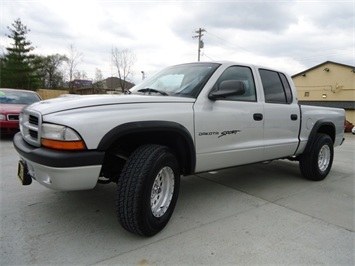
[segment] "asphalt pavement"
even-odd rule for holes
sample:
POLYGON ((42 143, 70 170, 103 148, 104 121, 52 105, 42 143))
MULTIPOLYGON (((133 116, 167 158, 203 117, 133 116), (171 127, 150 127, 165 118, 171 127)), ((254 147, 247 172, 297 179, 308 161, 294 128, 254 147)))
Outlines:
POLYGON ((335 157, 332 170, 324 181, 314 182, 304 179, 300 174, 297 162, 282 161, 238 167, 221 171, 194 175, 182 178, 180 193, 175 211, 166 228, 154 237, 149 238, 137 236, 123 230, 117 222, 114 203, 115 185, 98 185, 94 190, 74 192, 60 192, 52 191, 34 182, 29 186, 22 186, 17 178, 17 166, 18 156, 13 147, 11 138, 1 138, 0 143, 0 224, 0 265, 264 265, 355 265, 355 136, 347 133, 345 144, 335 149, 335 157))

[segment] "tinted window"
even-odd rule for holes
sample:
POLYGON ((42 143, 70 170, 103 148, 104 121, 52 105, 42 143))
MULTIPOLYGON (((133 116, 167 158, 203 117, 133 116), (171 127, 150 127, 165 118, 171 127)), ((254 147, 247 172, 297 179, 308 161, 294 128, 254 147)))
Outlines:
POLYGON ((282 82, 278 73, 273 71, 260 69, 262 70, 259 70, 264 91, 265 98, 265 102, 270 103, 287 103, 286 97, 282 82))
POLYGON ((255 86, 253 75, 251 69, 247 67, 241 66, 233 66, 228 68, 222 73, 222 74, 217 81, 214 87, 214 90, 218 90, 219 86, 220 85, 222 81, 231 80, 236 80, 241 81, 244 83, 245 87, 245 92, 243 95, 239 95, 229 96, 224 99, 230 100, 243 101, 256 101, 256 97, 255 86))
POLYGON ((281 78, 282 83, 286 94, 287 103, 291 103, 292 101, 292 93, 291 88, 285 75, 281 73, 279 73, 281 78))

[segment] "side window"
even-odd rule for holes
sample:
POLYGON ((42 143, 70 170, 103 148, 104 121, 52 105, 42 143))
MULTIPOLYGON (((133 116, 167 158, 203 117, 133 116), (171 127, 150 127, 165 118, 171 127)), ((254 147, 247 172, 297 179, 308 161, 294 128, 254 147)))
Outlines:
POLYGON ((270 103, 281 103, 283 104, 290 103, 292 100, 291 90, 286 78, 283 74, 280 74, 277 72, 272 71, 268 70, 260 69, 259 71, 264 91, 265 98, 265 102, 270 103), (287 86, 286 88, 284 87, 287 86))
POLYGON ((287 103, 291 103, 293 99, 292 95, 292 91, 288 81, 285 75, 281 73, 279 73, 281 78, 282 83, 286 94, 286 97, 287 103))
POLYGON ((243 66, 234 66, 227 68, 222 74, 217 81, 213 89, 214 90, 218 90, 220 85, 222 81, 231 80, 238 80, 243 82, 245 86, 246 90, 244 94, 242 95, 229 96, 225 98, 225 100, 244 101, 255 101, 258 99, 256 98, 255 85, 253 75, 251 69, 247 67, 243 66))

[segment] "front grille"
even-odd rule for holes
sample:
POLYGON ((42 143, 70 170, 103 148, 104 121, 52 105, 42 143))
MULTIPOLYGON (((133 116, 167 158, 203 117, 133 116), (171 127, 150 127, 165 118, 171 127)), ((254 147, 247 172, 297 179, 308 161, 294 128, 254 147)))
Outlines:
POLYGON ((40 132, 42 121, 41 114, 37 112, 24 109, 20 115, 20 127, 21 133, 25 141, 30 144, 39 147, 40 145, 40 132))
POLYGON ((8 114, 7 117, 8 121, 18 121, 19 119, 19 115, 17 114, 8 114))
POLYGON ((29 136, 30 134, 31 138, 36 139, 38 139, 38 132, 33 130, 29 130, 29 136))
POLYGON ((31 115, 29 115, 29 123, 33 125, 37 125, 38 127, 38 121, 39 121, 38 117, 31 115))

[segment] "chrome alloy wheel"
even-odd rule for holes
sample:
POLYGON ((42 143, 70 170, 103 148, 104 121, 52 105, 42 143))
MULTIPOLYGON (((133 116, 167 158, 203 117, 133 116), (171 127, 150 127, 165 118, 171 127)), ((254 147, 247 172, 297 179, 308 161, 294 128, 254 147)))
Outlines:
POLYGON ((174 190, 174 172, 170 167, 166 166, 160 170, 155 179, 152 186, 151 195, 151 208, 152 214, 156 217, 160 217, 164 215, 170 205, 173 196, 174 190))
POLYGON ((331 153, 330 149, 328 145, 324 145, 321 149, 318 156, 318 166, 320 171, 325 171, 329 165, 331 158, 331 153))

